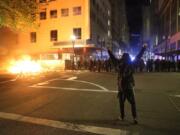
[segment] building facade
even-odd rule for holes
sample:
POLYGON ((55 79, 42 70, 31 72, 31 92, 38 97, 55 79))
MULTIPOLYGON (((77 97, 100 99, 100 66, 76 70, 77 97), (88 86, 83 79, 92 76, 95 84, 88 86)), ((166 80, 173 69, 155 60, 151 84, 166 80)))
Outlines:
POLYGON ((18 39, 18 43, 20 47, 23 51, 25 53, 36 55, 40 54, 41 58, 44 57, 48 57, 49 54, 53 54, 57 58, 68 59, 72 59, 72 53, 76 53, 76 55, 89 56, 92 52, 102 48, 106 46, 111 46, 111 22, 110 24, 111 18, 111 7, 109 1, 99 0, 38 0, 39 6, 39 12, 36 16, 36 22, 37 26, 30 28, 28 32, 27 31, 19 33, 18 39), (72 35, 75 35, 76 38, 74 42, 71 38, 72 35))
POLYGON ((120 12, 120 18, 119 16, 120 22, 120 37, 121 45, 122 45, 124 50, 130 49, 129 48, 129 35, 130 37, 129 32, 129 28, 128 24, 127 17, 126 9, 125 0, 121 0, 120 3, 119 8, 120 6, 119 14, 120 12))
POLYGON ((180 0, 160 0, 156 2, 154 10, 156 11, 157 21, 156 25, 159 25, 154 28, 157 28, 156 41, 155 45, 154 46, 154 53, 167 59, 178 59, 180 54, 180 9, 180 0))
POLYGON ((112 46, 113 50, 117 53, 120 51, 118 50, 126 50, 124 49, 128 48, 129 42, 129 29, 127 21, 126 11, 125 4, 125 0, 110 0, 111 7, 112 7, 111 11, 112 13, 111 22, 112 26, 111 24, 112 38, 112 46))

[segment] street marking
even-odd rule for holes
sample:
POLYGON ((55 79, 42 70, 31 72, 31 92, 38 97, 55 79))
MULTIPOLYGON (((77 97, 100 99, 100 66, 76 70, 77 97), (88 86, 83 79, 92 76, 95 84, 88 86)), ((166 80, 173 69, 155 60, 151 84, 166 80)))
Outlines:
POLYGON ((180 98, 180 95, 174 95, 172 96, 180 98))
POLYGON ((38 83, 34 85, 43 85, 51 83, 50 82, 58 80, 60 78, 55 78, 53 79, 39 83, 38 83))
POLYGON ((126 130, 110 128, 102 127, 90 126, 78 124, 74 124, 69 122, 64 122, 53 120, 38 118, 26 116, 23 115, 10 113, 0 112, 0 118, 4 119, 13 120, 15 121, 29 123, 38 125, 51 127, 53 128, 64 129, 79 132, 88 133, 86 132, 92 133, 104 135, 125 135, 130 134, 130 132, 126 130))
POLYGON ((16 81, 18 79, 18 75, 16 78, 9 80, 0 82, 0 84, 4 84, 10 82, 16 81))
POLYGON ((78 78, 76 77, 71 77, 66 80, 74 80, 78 78))
MULTIPOLYGON (((93 85, 100 88, 101 89, 105 91, 110 91, 108 89, 102 86, 91 82, 79 80, 66 80, 68 81, 79 82, 93 85)), ((64 79, 60 79, 58 80, 62 80, 64 79)))
POLYGON ((45 82, 41 83, 36 84, 38 85, 46 85, 50 83, 48 82, 45 82))
MULTIPOLYGON (((91 82, 79 80, 74 80, 72 79, 77 79, 77 77, 70 77, 72 78, 65 79, 57 78, 53 79, 43 82, 36 84, 35 84, 29 87, 36 87, 34 86, 49 84, 49 82, 55 81, 59 80, 66 81, 78 82, 92 85, 97 87, 104 91, 110 91, 108 89, 102 86, 91 82)), ((76 89, 75 87, 74 89, 76 89)))
POLYGON ((170 101, 178 112, 180 112, 180 109, 172 99, 169 95, 168 97, 169 101, 170 101))
POLYGON ((104 91, 100 89, 85 89, 73 88, 59 87, 46 86, 32 85, 34 86, 29 86, 33 88, 38 88, 51 89, 62 90, 75 91, 82 91, 95 92, 109 93, 118 93, 118 91, 109 91, 111 90, 107 91, 104 91))

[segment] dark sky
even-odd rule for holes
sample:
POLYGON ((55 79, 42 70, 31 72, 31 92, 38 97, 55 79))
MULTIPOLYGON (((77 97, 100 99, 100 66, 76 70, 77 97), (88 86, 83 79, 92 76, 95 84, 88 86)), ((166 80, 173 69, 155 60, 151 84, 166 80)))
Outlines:
POLYGON ((129 26, 130 34, 130 42, 131 46, 137 47, 137 46, 141 44, 141 40, 142 40, 141 36, 143 20, 142 19, 142 9, 143 5, 148 5, 150 4, 150 0, 125 0, 126 2, 126 6, 128 22, 129 26), (135 35, 137 36, 134 36, 135 35))
POLYGON ((128 22, 130 30, 130 33, 140 33, 142 28, 142 4, 144 0, 126 0, 126 4, 127 14, 128 22))

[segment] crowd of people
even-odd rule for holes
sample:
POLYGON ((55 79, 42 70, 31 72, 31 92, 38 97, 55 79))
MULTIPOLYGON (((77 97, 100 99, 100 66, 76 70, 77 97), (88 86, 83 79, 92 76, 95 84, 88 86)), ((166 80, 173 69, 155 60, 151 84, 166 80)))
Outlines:
MULTIPOLYGON (((180 60, 177 61, 173 60, 172 61, 168 60, 162 60, 158 59, 154 60, 153 59, 149 59, 149 61, 148 59, 145 65, 144 62, 140 62, 139 68, 140 66, 140 71, 155 72, 180 72, 180 60)), ((142 59, 141 61, 143 61, 142 59)))
MULTIPOLYGON (((176 61, 165 60, 155 59, 156 60, 150 59, 145 62, 142 58, 138 63, 135 68, 136 72, 180 72, 180 60, 176 61)), ((102 60, 98 59, 98 60, 89 59, 91 60, 87 60, 81 61, 80 60, 76 62, 76 66, 75 66, 77 70, 88 70, 92 72, 108 72, 115 71, 115 69, 110 59, 102 60)))
POLYGON ((89 61, 86 60, 82 62, 81 61, 77 61, 77 65, 76 66, 78 70, 79 70, 83 69, 88 70, 92 72, 111 72, 113 67, 112 66, 111 60, 110 59, 102 60, 98 59, 100 60, 94 60, 90 59, 89 61))

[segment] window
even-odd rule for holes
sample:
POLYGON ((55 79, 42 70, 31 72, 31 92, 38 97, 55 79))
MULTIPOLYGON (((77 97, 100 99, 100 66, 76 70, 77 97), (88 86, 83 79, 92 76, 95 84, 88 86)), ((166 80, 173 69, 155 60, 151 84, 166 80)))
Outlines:
POLYGON ((69 9, 67 8, 65 9, 61 9, 61 16, 66 17, 64 16, 69 16, 69 9))
POLYGON ((45 20, 46 18, 46 12, 40 12, 40 20, 45 20))
POLYGON ((111 31, 109 29, 108 31, 108 37, 112 36, 111 35, 111 31))
POLYGON ((57 37, 58 35, 57 30, 51 30, 50 33, 50 40, 53 41, 57 41, 57 37))
POLYGON ((111 26, 111 22, 112 21, 108 20, 108 26, 111 26))
POLYGON ((177 47, 179 51, 180 49, 180 40, 178 40, 178 47, 177 47))
POLYGON ((31 43, 35 43, 36 41, 36 32, 31 32, 30 35, 30 39, 31 43))
POLYGON ((175 42, 171 44, 170 45, 170 49, 172 50, 176 50, 176 42, 175 42))
POLYGON ((76 37, 76 39, 81 39, 81 28, 74 28, 73 31, 73 33, 76 37))
POLYGON ((73 15, 81 15, 81 7, 74 7, 73 10, 73 15))
POLYGON ((47 1, 45 0, 39 0, 40 3, 45 3, 47 1))
POLYGON ((50 18, 57 18, 57 10, 51 10, 50 13, 50 18))

